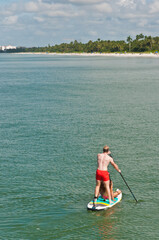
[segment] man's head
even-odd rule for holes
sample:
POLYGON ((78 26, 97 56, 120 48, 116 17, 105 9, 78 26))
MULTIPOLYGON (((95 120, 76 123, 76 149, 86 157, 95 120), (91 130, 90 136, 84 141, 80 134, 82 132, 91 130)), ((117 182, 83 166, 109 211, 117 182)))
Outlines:
POLYGON ((109 148, 106 144, 103 148, 103 153, 109 153, 110 151, 109 152, 109 148))

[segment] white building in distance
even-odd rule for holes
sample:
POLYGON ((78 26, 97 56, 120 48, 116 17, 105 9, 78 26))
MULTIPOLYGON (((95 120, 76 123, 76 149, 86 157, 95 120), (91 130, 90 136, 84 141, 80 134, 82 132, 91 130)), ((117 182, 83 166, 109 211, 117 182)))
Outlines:
POLYGON ((16 46, 13 46, 9 45, 7 46, 0 46, 0 50, 4 51, 5 50, 12 49, 16 49, 16 46))

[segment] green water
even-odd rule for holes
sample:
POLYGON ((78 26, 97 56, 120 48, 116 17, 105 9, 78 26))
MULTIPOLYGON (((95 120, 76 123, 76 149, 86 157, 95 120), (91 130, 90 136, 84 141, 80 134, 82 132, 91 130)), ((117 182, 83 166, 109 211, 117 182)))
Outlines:
POLYGON ((159 239, 158 220, 159 216, 158 205, 159 196, 158 183, 158 175, 159 163, 158 159, 159 131, 159 59, 155 58, 101 57, 22 55, 0 54, 0 160, 1 164, 0 179, 0 239, 5 240, 23 240, 78 239, 140 240, 159 239), (114 183, 114 187, 123 190, 123 201, 107 211, 95 212, 87 211, 86 206, 94 195, 96 162, 97 153, 101 152, 105 144, 109 145, 115 160, 139 202, 137 205, 119 174, 110 165, 109 169, 114 183))

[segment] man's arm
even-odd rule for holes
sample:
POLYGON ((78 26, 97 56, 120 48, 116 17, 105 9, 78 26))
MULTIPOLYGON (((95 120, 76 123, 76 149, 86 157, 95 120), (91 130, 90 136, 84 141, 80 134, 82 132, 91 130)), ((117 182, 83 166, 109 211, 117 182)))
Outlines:
POLYGON ((110 162, 113 167, 120 173, 121 171, 118 166, 111 157, 111 161, 110 162))

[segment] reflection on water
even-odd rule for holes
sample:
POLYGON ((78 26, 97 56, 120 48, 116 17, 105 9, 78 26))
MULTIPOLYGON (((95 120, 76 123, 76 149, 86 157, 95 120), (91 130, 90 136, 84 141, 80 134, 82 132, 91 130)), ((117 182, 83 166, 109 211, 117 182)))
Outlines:
POLYGON ((102 221, 96 223, 96 228, 97 228, 102 239, 106 239, 115 240, 116 238, 117 232, 119 231, 118 226, 118 222, 120 221, 119 212, 119 206, 115 206, 112 208, 107 210, 101 211, 96 213, 96 216, 100 217, 100 221, 101 219, 102 221))

